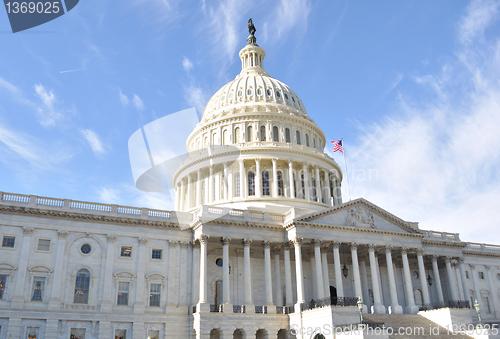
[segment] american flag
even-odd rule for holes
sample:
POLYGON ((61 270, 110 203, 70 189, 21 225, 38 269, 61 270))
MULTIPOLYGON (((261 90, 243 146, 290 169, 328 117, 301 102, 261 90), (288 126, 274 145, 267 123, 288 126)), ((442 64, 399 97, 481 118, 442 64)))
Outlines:
POLYGON ((331 142, 334 146, 334 150, 333 150, 334 152, 339 151, 343 153, 343 141, 341 140, 337 140, 339 141, 331 141, 331 142))

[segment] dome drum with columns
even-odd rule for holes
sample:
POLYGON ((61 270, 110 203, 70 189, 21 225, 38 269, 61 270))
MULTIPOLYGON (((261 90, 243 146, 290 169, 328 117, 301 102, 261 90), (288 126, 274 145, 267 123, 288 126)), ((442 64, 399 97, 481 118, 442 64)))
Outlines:
POLYGON ((284 212, 292 207, 316 210, 341 204, 340 184, 342 179, 342 173, 337 163, 323 151, 326 140, 324 133, 308 115, 300 98, 286 85, 268 75, 263 68, 264 50, 256 45, 254 36, 239 54, 242 64, 242 71, 235 79, 222 87, 207 103, 201 121, 189 137, 186 144, 191 157, 180 166, 174 177, 176 196, 176 208, 181 211, 189 211, 203 204, 244 209, 272 209, 284 212))

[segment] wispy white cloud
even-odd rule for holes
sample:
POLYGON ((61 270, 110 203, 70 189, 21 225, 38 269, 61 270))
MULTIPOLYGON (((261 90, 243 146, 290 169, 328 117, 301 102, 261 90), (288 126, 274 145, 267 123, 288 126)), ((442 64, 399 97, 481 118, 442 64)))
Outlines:
POLYGON ((193 64, 188 58, 184 56, 183 59, 182 63, 183 67, 186 72, 191 72, 189 71, 193 68, 193 64))
POLYGON ((119 99, 122 104, 124 107, 129 105, 129 101, 128 97, 124 94, 122 92, 120 88, 119 93, 119 99))
POLYGON ((89 129, 82 129, 80 131, 82 135, 88 143, 94 153, 94 154, 99 155, 105 153, 105 150, 101 141, 98 135, 93 131, 89 129))
POLYGON ((63 115, 60 110, 55 108, 55 104, 57 100, 52 90, 48 91, 43 85, 39 84, 35 84, 34 88, 36 95, 41 101, 42 105, 38 104, 36 110, 37 110, 38 120, 42 126, 51 126, 55 125, 57 121, 62 119, 63 115))
POLYGON ((281 0, 276 5, 275 11, 271 14, 266 26, 267 32, 274 32, 271 34, 267 33, 267 37, 272 39, 274 41, 283 39, 289 34, 303 34, 307 29, 309 15, 311 11, 311 5, 309 0, 281 0))
POLYGON ((484 31, 498 15, 498 11, 500 4, 497 0, 474 0, 469 5, 467 10, 468 14, 464 16, 459 24, 459 33, 458 37, 460 42, 464 44, 471 43, 478 35, 482 35, 484 31))
POLYGON ((140 111, 144 110, 144 104, 141 98, 136 94, 134 94, 132 101, 136 109, 140 111))
POLYGON ((397 87, 402 80, 403 79, 403 75, 402 73, 398 73, 392 81, 388 89, 387 89, 385 94, 387 95, 388 94, 397 87))
POLYGON ((490 214, 500 208, 500 179, 497 174, 500 163, 500 108, 500 43, 499 35, 487 41, 482 33, 492 21, 479 14, 491 10, 491 2, 475 1, 469 7, 458 29, 458 37, 470 39, 458 49, 456 59, 444 65, 439 73, 414 77, 415 82, 434 95, 416 103, 411 97, 399 95, 394 113, 376 124, 359 126, 361 136, 356 145, 347 149, 350 167, 351 192, 354 197, 363 196, 409 221, 420 221, 420 228, 462 233, 463 240, 483 242, 500 242, 500 236, 490 231, 497 227, 496 219, 490 214))
POLYGON ((184 93, 185 99, 189 107, 195 107, 198 113, 202 114, 206 104, 210 97, 210 93, 202 88, 195 85, 192 81, 188 86, 184 86, 184 93))
POLYGON ((134 185, 126 184, 117 184, 107 187, 101 187, 96 190, 96 195, 95 199, 100 202, 124 205, 129 206, 145 207, 154 209, 169 210, 174 210, 174 203, 169 194, 167 193, 158 193, 144 192, 137 189, 134 185))

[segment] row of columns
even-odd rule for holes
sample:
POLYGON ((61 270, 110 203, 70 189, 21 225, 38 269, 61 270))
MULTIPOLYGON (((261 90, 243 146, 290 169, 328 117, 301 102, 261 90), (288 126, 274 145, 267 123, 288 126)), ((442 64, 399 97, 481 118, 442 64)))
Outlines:
MULTIPOLYGON (((214 174, 214 165, 208 166, 208 176, 202 180, 202 170, 200 169, 196 172, 188 175, 177 182, 176 191, 176 210, 184 211, 203 204, 209 204, 215 202, 215 175, 220 175, 220 191, 219 200, 225 201, 234 198, 245 198, 249 197, 248 186, 248 178, 244 159, 238 159, 238 166, 231 171, 228 162, 223 163, 223 174, 214 174), (234 179, 237 172, 239 175, 239 196, 237 196, 236 184, 234 179), (204 182, 206 190, 204 202, 202 199, 202 186, 204 182), (196 191, 196 200, 192 195, 196 191), (192 176, 197 178, 193 183, 192 176), (196 184, 196 190, 192 187, 196 184)), ((288 172, 284 168, 282 172, 282 196, 289 198, 300 198, 308 201, 325 202, 325 204, 334 206, 342 203, 340 191, 340 180, 326 169, 321 168, 317 165, 312 165, 302 162, 302 173, 304 177, 304 186, 302 190, 302 180, 299 168, 294 168, 293 160, 288 160, 288 172), (309 166, 313 166, 313 170, 309 172, 309 166), (294 171, 298 172, 294 181, 294 171), (314 188, 310 186, 314 178, 314 188), (313 188, 316 192, 315 197, 312 193, 313 188), (333 195, 333 203, 331 198, 333 195)), ((279 198, 278 163, 279 158, 272 158, 272 175, 269 179, 270 183, 270 197, 279 198)), ((255 194, 257 198, 262 197, 262 182, 261 158, 252 159, 255 163, 255 194)))
MULTIPOLYGON (((293 297, 290 252, 292 245, 295 252, 297 304, 305 303, 304 284, 304 277, 302 261, 302 238, 295 238, 283 245, 285 272, 285 290, 286 306, 292 306, 293 297)), ((315 288, 315 298, 319 299, 330 297, 327 255, 328 244, 322 244, 321 240, 311 240, 314 250, 314 260, 312 264, 315 288)), ((386 313, 381 287, 380 270, 376 251, 378 246, 374 244, 368 244, 368 255, 372 280, 373 302, 374 313, 386 313)), ((354 281, 354 297, 368 296, 368 285, 365 262, 358 259, 358 243, 350 243, 352 270, 354 281), (363 283, 360 277, 363 272, 363 283)), ((387 267, 387 276, 389 284, 390 304, 390 312, 394 314, 403 314, 403 309, 398 301, 397 288, 392 256, 393 246, 385 246, 384 251, 387 267)), ((400 251, 403 267, 403 275, 405 284, 406 304, 406 313, 416 313, 419 309, 415 302, 410 266, 408 258, 409 249, 404 247, 400 251)), ((252 275, 250 263, 250 247, 252 240, 245 238, 242 242, 244 249, 244 302, 248 310, 253 305, 252 298, 252 275)), ((271 242, 262 242, 264 250, 265 299, 267 307, 273 307, 271 260, 271 242)), ((203 234, 200 238, 201 249, 200 264, 200 303, 207 303, 207 289, 206 242, 209 237, 203 234)), ((229 280, 229 238, 222 238, 221 242, 223 246, 223 301, 225 305, 231 306, 229 280)), ((420 283, 422 291, 423 304, 430 305, 430 296, 422 249, 416 250, 420 283)), ((340 242, 333 242, 334 269, 337 292, 337 297, 345 297, 344 293, 340 260, 340 242)), ((282 305, 280 258, 281 247, 273 250, 274 258, 274 275, 277 299, 275 300, 277 305, 282 305)), ((438 301, 444 302, 440 276, 437 262, 438 256, 432 256, 432 266, 438 301)), ((460 300, 460 296, 452 280, 451 257, 446 257, 445 261, 448 277, 451 300, 460 300)), ((462 277, 464 300, 471 300, 466 283, 463 259, 459 258, 459 266, 462 277)))

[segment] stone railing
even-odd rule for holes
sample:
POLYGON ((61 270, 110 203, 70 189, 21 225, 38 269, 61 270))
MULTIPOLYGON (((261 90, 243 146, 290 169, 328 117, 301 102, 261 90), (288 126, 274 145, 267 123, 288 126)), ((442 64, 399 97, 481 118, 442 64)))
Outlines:
POLYGON ((211 304, 210 307, 210 312, 215 313, 222 313, 223 311, 223 305, 217 305, 211 304))
POLYGON ((427 240, 446 241, 457 242, 461 242, 460 238, 459 237, 459 233, 454 233, 442 232, 432 231, 426 230, 428 231, 422 231, 424 235, 424 239, 427 240))
POLYGON ((267 314, 267 306, 255 306, 255 313, 258 314, 267 314))
POLYGON ((281 214, 272 213, 257 211, 225 208, 219 207, 215 207, 203 205, 196 209, 193 213, 195 218, 198 217, 203 217, 211 219, 215 219, 219 218, 224 217, 224 219, 245 220, 254 220, 259 222, 278 223, 282 223, 284 220, 284 216, 281 214))
POLYGON ((500 253, 500 245, 496 245, 480 243, 473 243, 469 242, 463 250, 474 251, 489 252, 493 252, 500 253))
POLYGON ((294 313, 294 306, 289 306, 291 307, 285 306, 277 306, 276 309, 276 313, 279 314, 287 314, 294 313))
POLYGON ((245 305, 233 305, 233 313, 246 313, 246 310, 245 305))
POLYGON ((32 208, 42 208, 55 209, 68 212, 76 212, 115 216, 122 216, 145 219, 153 218, 156 219, 172 219, 174 214, 176 219, 188 222, 192 220, 192 216, 188 213, 184 213, 174 212, 166 210, 162 210, 116 205, 82 201, 65 199, 61 199, 46 197, 41 197, 33 195, 25 195, 12 193, 0 192, 0 205, 7 205, 24 206, 32 208))
POLYGON ((301 304, 301 311, 309 310, 319 308, 330 306, 338 306, 342 307, 357 306, 358 298, 352 297, 326 297, 328 298, 317 299, 313 299, 307 302, 301 304))
POLYGON ((470 308, 470 302, 466 300, 446 300, 448 301, 439 302, 435 302, 431 304, 426 304, 418 308, 422 311, 425 310, 429 310, 445 308, 464 309, 470 308))

